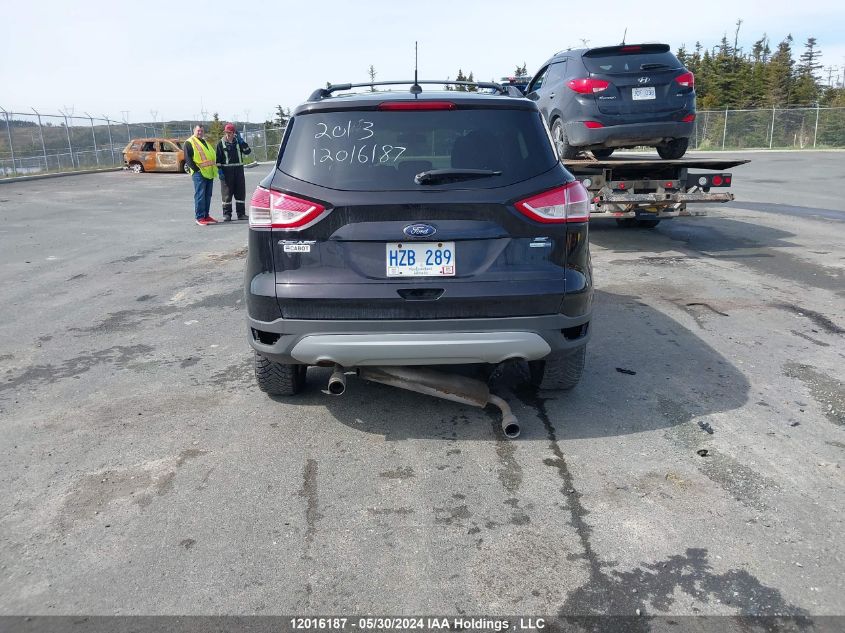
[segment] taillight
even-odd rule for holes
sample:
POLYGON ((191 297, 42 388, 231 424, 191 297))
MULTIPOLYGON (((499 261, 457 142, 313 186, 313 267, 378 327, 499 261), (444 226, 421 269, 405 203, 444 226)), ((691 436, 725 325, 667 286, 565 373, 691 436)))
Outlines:
POLYGON ((694 88, 694 74, 691 72, 686 72, 674 78, 674 79, 680 86, 694 88))
POLYGON ((249 227, 266 228, 291 229, 300 228, 317 218, 325 211, 325 207, 317 203, 279 192, 258 187, 251 198, 249 213, 249 227))
POLYGON ((592 121, 585 121, 584 123, 585 127, 589 128, 590 129, 596 129, 604 127, 600 122, 592 121))
POLYGON ((572 90, 581 94, 591 94, 600 92, 606 90, 610 84, 605 80, 589 78, 577 78, 569 81, 567 85, 572 90))
POLYGON ((384 111, 403 111, 440 110, 453 110, 457 108, 456 103, 444 101, 418 101, 393 101, 383 102, 379 104, 378 109, 384 111))
POLYGON ((723 182, 723 178, 719 175, 716 175, 712 177, 712 182, 713 186, 721 186, 723 182))
POLYGON ((686 123, 694 122, 696 115, 694 114, 690 114, 683 117, 682 122, 688 122, 686 123))
POLYGON ((516 209, 528 217, 538 222, 547 223, 582 222, 589 220, 590 208, 589 195, 583 185, 578 180, 515 203, 516 209))

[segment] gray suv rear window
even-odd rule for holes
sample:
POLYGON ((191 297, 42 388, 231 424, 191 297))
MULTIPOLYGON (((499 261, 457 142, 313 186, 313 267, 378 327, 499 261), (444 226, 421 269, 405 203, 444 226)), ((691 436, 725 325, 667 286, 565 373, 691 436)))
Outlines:
POLYGON ((356 111, 307 113, 296 116, 290 121, 291 129, 278 165, 279 170, 295 178, 333 189, 366 191, 377 190, 418 190, 422 188, 487 188, 505 186, 531 178, 554 167, 557 161, 539 113, 531 110, 483 109, 412 111, 356 111), (430 185, 416 185, 414 175, 428 170, 454 168, 501 170, 502 175, 462 182, 430 185))
POLYGON ((652 70, 680 69, 681 65, 675 55, 670 52, 660 53, 622 54, 597 57, 583 56, 583 61, 587 69, 592 73, 607 74, 635 73, 652 70))

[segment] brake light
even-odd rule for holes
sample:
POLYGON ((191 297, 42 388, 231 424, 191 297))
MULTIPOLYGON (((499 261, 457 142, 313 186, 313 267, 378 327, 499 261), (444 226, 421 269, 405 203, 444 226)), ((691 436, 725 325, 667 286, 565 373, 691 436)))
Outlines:
POLYGON ((569 88, 578 93, 583 94, 591 94, 600 92, 606 90, 610 84, 605 80, 589 78, 577 78, 570 80, 567 84, 569 88))
POLYGON ((721 186, 723 182, 723 178, 719 175, 716 175, 712 177, 712 182, 713 186, 721 186))
POLYGON ((584 123, 585 127, 589 128, 590 129, 596 129, 604 127, 600 122, 592 121, 585 121, 584 123))
POLYGON ((452 102, 442 101, 418 101, 401 101, 383 102, 379 104, 378 109, 384 111, 409 111, 432 110, 453 110, 457 108, 456 104, 452 102))
POLYGON ((309 223, 321 215, 325 211, 325 207, 317 203, 261 187, 257 187, 251 199, 249 213, 249 227, 287 229, 298 229, 309 223))
POLYGON ((583 222, 589 220, 590 208, 589 195, 583 185, 578 180, 515 203, 516 209, 526 216, 535 221, 547 224, 552 223, 583 222))
POLYGON ((694 114, 690 114, 684 117, 683 116, 682 122, 694 122, 696 115, 694 114))
POLYGON ((678 76, 674 79, 678 84, 684 87, 694 88, 694 74, 691 72, 687 72, 678 76))
POLYGON ((620 51, 624 53, 634 52, 638 52, 642 51, 642 46, 625 46, 621 47, 620 51))

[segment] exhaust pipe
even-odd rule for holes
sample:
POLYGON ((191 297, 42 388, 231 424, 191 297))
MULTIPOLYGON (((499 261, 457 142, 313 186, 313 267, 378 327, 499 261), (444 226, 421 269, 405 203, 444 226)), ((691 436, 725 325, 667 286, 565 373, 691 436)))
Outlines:
POLYGON ((342 367, 336 364, 334 370, 329 379, 327 388, 329 394, 337 396, 342 395, 346 389, 346 377, 342 367))
POLYGON ((385 366, 381 367, 360 367, 357 374, 363 379, 413 391, 476 407, 483 408, 489 403, 499 408, 502 412, 502 430, 507 438, 514 439, 520 435, 520 426, 506 401, 490 393, 487 384, 475 379, 455 374, 447 374, 433 370, 421 368, 412 368, 404 366, 385 366))
POLYGON ((498 407, 502 413, 502 419, 501 424, 502 430, 505 436, 510 439, 515 439, 520 435, 521 429, 520 425, 511 410, 507 402, 498 396, 491 394, 489 397, 489 403, 498 407))

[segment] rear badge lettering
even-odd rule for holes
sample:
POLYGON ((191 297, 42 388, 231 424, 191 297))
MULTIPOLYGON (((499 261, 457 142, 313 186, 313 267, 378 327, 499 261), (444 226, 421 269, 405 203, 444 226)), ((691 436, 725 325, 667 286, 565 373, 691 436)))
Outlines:
POLYGON ((283 248, 283 252, 288 253, 310 253, 312 245, 316 244, 316 240, 306 241, 299 241, 281 240, 278 242, 283 248))

